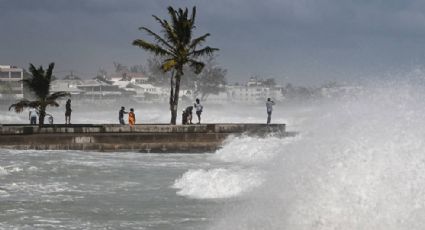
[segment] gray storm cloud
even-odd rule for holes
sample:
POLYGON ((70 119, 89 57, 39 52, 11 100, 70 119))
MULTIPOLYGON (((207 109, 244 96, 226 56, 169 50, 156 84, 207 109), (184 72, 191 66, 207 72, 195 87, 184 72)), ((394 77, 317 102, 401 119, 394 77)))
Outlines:
POLYGON ((167 18, 166 6, 171 5, 177 7, 191 7, 196 4, 198 11, 198 22, 197 33, 211 32, 208 45, 220 48, 219 63, 228 69, 228 77, 235 81, 245 79, 252 75, 273 76, 283 82, 287 81, 304 84, 314 84, 332 80, 341 81, 350 81, 362 76, 378 75, 390 71, 421 66, 425 58, 423 40, 425 33, 425 2, 418 0, 406 1, 400 0, 348 1, 326 0, 321 1, 307 0, 280 0, 258 1, 250 0, 186 1, 182 0, 174 1, 98 0, 18 0, 0 0, 0 28, 6 28, 0 39, 0 64, 15 64, 26 68, 28 63, 45 64, 55 60, 58 69, 67 70, 77 70, 88 75, 95 72, 100 67, 112 69, 112 61, 118 61, 130 64, 144 63, 149 54, 131 46, 131 41, 137 38, 147 36, 136 29, 140 26, 147 26, 159 32, 159 28, 151 16, 153 14, 167 18))

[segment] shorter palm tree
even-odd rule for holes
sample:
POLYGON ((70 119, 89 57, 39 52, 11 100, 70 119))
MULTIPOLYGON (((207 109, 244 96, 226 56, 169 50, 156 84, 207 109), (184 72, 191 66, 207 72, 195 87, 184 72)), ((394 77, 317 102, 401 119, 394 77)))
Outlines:
POLYGON ((31 101, 25 98, 10 106, 8 111, 13 110, 18 113, 22 112, 26 108, 32 108, 36 109, 39 114, 39 124, 40 128, 44 123, 44 121, 46 114, 46 107, 51 106, 58 107, 59 105, 56 100, 63 97, 70 96, 70 94, 66 92, 60 92, 50 93, 50 88, 52 79, 53 69, 55 64, 51 63, 46 71, 41 65, 38 69, 32 64, 30 64, 29 70, 31 73, 30 77, 22 80, 25 87, 32 91, 35 97, 35 100, 31 101))

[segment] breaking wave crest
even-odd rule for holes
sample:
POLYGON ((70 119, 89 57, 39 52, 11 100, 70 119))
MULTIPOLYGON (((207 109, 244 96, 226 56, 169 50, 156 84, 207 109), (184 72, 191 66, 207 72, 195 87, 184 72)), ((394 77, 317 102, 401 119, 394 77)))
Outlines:
POLYGON ((229 208, 218 223, 214 224, 210 229, 289 229, 293 230, 304 229, 324 230, 331 229, 374 229, 381 230, 422 229, 425 224, 425 99, 422 86, 408 84, 370 86, 352 97, 320 102, 320 106, 315 105, 310 117, 300 127, 303 134, 299 141, 271 150, 275 156, 262 167, 265 176, 262 184, 246 196, 246 201, 229 208))
POLYGON ((291 138, 283 139, 275 137, 265 138, 243 136, 241 137, 230 137, 225 143, 222 149, 218 150, 210 159, 220 165, 221 164, 220 168, 207 169, 192 169, 186 172, 178 179, 174 183, 173 188, 178 189, 177 194, 183 196, 196 199, 229 198, 245 194, 260 186, 264 181, 266 171, 263 167, 266 163, 271 161, 275 158, 282 146, 292 142, 296 138, 291 138))
POLYGON ((263 179, 258 171, 243 169, 239 170, 218 168, 209 170, 200 169, 196 170, 190 170, 184 174, 181 178, 176 181, 173 187, 180 190, 177 194, 193 198, 202 199, 225 198, 234 197, 248 191, 253 188, 257 187, 261 184, 263 179))

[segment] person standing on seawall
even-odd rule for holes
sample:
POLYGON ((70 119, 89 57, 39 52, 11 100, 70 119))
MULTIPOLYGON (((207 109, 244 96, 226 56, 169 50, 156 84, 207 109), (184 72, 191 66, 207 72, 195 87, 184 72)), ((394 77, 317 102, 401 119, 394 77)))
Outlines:
POLYGON ((134 110, 135 109, 131 108, 129 113, 128 116, 128 121, 130 126, 133 127, 135 124, 136 120, 134 110))
POLYGON ((125 125, 124 118, 124 114, 125 114, 129 113, 125 111, 125 107, 122 106, 120 111, 119 112, 119 122, 121 125, 125 125))
POLYGON ((29 111, 29 116, 30 124, 32 125, 36 125, 37 119, 37 114, 36 109, 32 108, 30 108, 29 111))
POLYGON ((68 124, 72 124, 70 123, 71 117, 71 111, 72 113, 71 105, 71 101, 69 98, 66 103, 65 119, 65 123, 68 124))
POLYGON ((269 98, 268 98, 266 103, 267 113, 268 115, 267 120, 267 124, 270 124, 271 120, 271 116, 273 109, 273 105, 275 104, 274 101, 273 101, 269 98))
POLYGON ((195 109, 196 109, 196 113, 198 118, 198 124, 202 123, 201 122, 201 114, 203 110, 203 106, 200 103, 200 101, 197 97, 196 102, 194 105, 195 109))

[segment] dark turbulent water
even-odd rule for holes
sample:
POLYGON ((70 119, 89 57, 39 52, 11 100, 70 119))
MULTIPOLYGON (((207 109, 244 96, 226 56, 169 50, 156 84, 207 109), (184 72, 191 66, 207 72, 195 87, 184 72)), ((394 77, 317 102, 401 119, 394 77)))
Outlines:
POLYGON ((163 155, 131 153, 103 153, 60 151, 18 151, 0 150, 0 157, 1 166, 0 173, 1 188, 0 193, 0 228, 31 229, 35 228, 46 229, 149 229, 202 229, 212 221, 211 215, 220 208, 221 202, 206 200, 189 199, 178 195, 172 187, 176 178, 191 168, 206 168, 211 167, 206 155, 163 155))
MULTIPOLYGON (((225 230, 245 229, 296 230, 355 230, 359 229, 376 230, 422 230, 425 223, 425 99, 423 87, 418 84, 381 84, 377 86, 360 88, 358 92, 333 99, 323 99, 293 106, 277 106, 274 115, 275 121, 288 123, 290 130, 301 132, 297 137, 280 139, 275 137, 260 138, 250 137, 230 137, 217 153, 204 155, 180 154, 163 155, 130 153, 105 153, 58 151, 53 152, 0 150, 0 228, 11 229, 198 229, 225 230)), ((264 122, 264 107, 246 107, 217 110, 205 106, 209 112, 205 117, 208 122, 238 121, 264 122)), ((8 119, 16 119, 7 114, 0 114, 8 119)))

